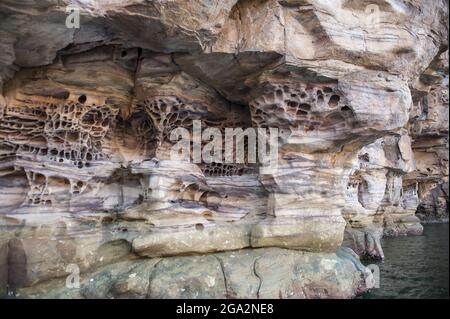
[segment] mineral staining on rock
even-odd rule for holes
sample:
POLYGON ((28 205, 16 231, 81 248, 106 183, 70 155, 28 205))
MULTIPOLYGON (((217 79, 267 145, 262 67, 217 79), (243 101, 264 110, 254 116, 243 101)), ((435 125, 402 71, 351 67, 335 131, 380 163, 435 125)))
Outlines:
POLYGON ((423 231, 419 218, 445 220, 448 201, 448 4, 444 1, 374 1, 378 16, 367 13, 367 3, 351 1, 280 1, 272 0, 188 1, 84 1, 80 8, 80 29, 67 29, 65 8, 73 1, 28 1, 26 5, 7 0, 0 3, 0 210, 0 295, 23 297, 131 298, 351 298, 374 286, 371 272, 361 265, 357 255, 384 258, 380 243, 381 236, 417 235, 423 231), (277 170, 249 161, 238 163, 182 161, 171 157, 173 129, 182 128, 192 135, 193 125, 200 120, 202 129, 251 128, 278 128, 277 170), (69 265, 80 268, 80 288, 70 289, 65 286, 69 265))

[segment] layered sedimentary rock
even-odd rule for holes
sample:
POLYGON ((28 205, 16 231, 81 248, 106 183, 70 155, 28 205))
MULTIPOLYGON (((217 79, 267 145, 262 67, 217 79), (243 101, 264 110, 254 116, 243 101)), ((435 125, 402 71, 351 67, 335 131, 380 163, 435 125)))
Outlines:
POLYGON ((367 286, 372 284, 370 280, 366 282, 360 278, 362 273, 369 280, 371 271, 359 264, 358 257, 351 251, 341 247, 336 253, 324 254, 314 254, 278 248, 262 248, 264 249, 243 250, 205 255, 131 260, 114 263, 82 275, 79 289, 67 289, 65 279, 55 279, 40 285, 22 289, 17 297, 38 298, 44 295, 53 298, 228 298, 350 298, 365 290, 367 286))
POLYGON ((23 5, 10 1, 0 1, 0 85, 0 294, 20 297, 135 298, 187 297, 192 298, 351 298, 373 287, 372 273, 360 264, 357 254, 383 258, 380 237, 419 234, 423 231, 415 212, 441 211, 448 194, 448 138, 448 109, 444 105, 449 74, 444 59, 448 45, 447 2, 410 1, 406 2, 308 1, 242 0, 218 1, 30 1, 23 5), (68 11, 73 19, 80 12, 80 28, 68 26, 66 8, 71 5, 80 10, 68 11), (80 274, 80 287, 66 285, 73 271, 80 274))
POLYGON ((448 84, 448 50, 435 58, 430 66, 419 79, 414 92, 417 100, 414 120, 411 125, 410 130, 413 141, 412 145, 417 166, 417 170, 408 174, 407 179, 410 184, 415 184, 419 198, 419 205, 416 214, 425 222, 448 221, 448 204, 449 200, 448 185, 448 98, 449 91, 448 84))
POLYGON ((405 129, 394 135, 388 135, 361 149, 358 154, 356 168, 350 176, 347 188, 347 206, 343 209, 343 214, 348 222, 346 229, 346 239, 348 244, 358 254, 376 258, 384 258, 380 240, 383 236, 420 235, 423 229, 419 219, 415 216, 418 200, 416 189, 403 183, 404 177, 415 169, 411 140, 405 129))

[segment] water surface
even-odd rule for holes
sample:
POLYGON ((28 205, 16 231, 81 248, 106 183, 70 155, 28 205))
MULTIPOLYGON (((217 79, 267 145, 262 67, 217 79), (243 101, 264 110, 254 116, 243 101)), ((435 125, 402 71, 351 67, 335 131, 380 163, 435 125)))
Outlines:
POLYGON ((395 298, 449 298, 449 224, 428 224, 424 226, 424 234, 421 236, 401 237, 395 238, 386 238, 381 241, 385 256, 384 262, 363 261, 364 264, 377 264, 380 269, 380 287, 366 294, 361 298, 386 298, 390 299, 395 298))

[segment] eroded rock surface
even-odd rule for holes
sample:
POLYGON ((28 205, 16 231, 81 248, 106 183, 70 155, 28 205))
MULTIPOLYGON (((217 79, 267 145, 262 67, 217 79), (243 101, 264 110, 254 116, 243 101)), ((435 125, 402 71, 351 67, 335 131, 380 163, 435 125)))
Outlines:
MULTIPOLYGON (((2 0, 0 8, 0 295, 24 297, 131 298, 351 298, 374 286, 370 271, 361 265, 356 254, 382 258, 381 236, 418 235, 423 231, 419 218, 445 220, 448 206, 448 5, 447 1, 324 1, 320 0, 138 1, 28 1, 24 3, 2 0), (173 155, 175 128, 194 140, 188 147, 212 150, 211 134, 262 128, 277 144, 276 167, 268 166, 258 154, 266 144, 252 148, 250 139, 238 134, 232 153, 219 152, 209 161, 199 161, 194 150, 184 157, 173 155), (80 9, 80 29, 66 27, 66 7, 72 5, 80 9), (72 290, 66 287, 66 277, 75 269, 81 273, 81 287, 72 290), (239 139, 248 155, 238 161, 239 139), (204 131, 196 142, 196 127, 204 131)), ((231 140, 225 138, 213 145, 224 146, 231 140)))
POLYGON ((53 298, 232 298, 352 298, 373 284, 373 275, 369 270, 360 264, 358 256, 348 248, 340 248, 336 253, 324 254, 312 253, 276 248, 264 248, 262 249, 242 250, 209 255, 159 258, 124 261, 107 265, 93 272, 83 274, 79 289, 68 289, 64 279, 50 281, 38 286, 20 289, 17 293, 18 298, 38 298, 45 296, 53 298))
POLYGON ((410 129, 413 140, 412 146, 418 169, 408 174, 407 179, 410 184, 416 185, 418 195, 420 199, 417 214, 424 222, 444 221, 448 222, 449 197, 448 186, 448 175, 449 169, 448 160, 448 115, 448 96, 449 92, 448 81, 448 50, 436 58, 420 79, 417 94, 419 101, 416 108, 416 118, 410 129), (430 89, 422 91, 424 87, 430 89))

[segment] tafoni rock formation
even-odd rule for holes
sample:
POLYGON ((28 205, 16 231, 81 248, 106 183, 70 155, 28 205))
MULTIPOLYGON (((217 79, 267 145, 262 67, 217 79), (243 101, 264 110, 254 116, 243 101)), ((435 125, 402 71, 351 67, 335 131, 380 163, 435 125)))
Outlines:
MULTIPOLYGON (((448 1, 407 0, 336 1, 314 0, 44 0, 0 0, 0 297, 35 298, 352 298, 374 287, 372 272, 360 263, 359 257, 384 258, 380 242, 382 236, 419 235, 422 231, 421 221, 448 221, 448 13, 448 1), (195 161, 194 155, 173 158, 173 130, 185 131, 191 138, 198 123, 203 132, 225 133, 229 129, 264 128, 278 145, 275 170, 259 160, 224 161, 221 151, 212 161, 195 161)), ((198 141, 204 152, 211 138, 207 133, 198 141)), ((241 136, 246 152, 255 151, 249 139, 241 136)), ((258 145, 258 152, 270 145, 258 145)))

